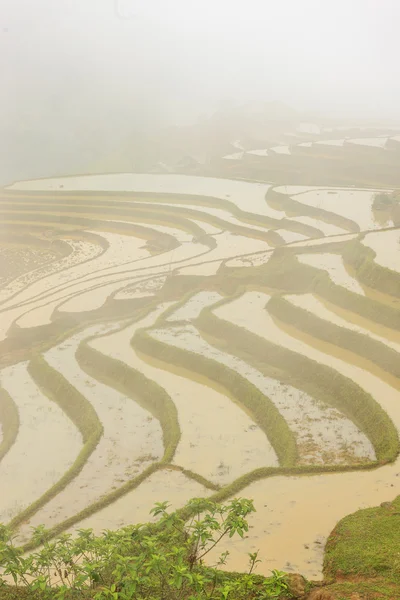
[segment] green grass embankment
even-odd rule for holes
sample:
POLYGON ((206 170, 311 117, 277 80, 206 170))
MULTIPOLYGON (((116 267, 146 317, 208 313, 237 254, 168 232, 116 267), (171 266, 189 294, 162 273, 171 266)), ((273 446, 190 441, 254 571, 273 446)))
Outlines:
MULTIPOLYGON (((400 273, 383 266, 375 262, 375 252, 370 248, 364 245, 359 240, 355 240, 347 245, 343 253, 344 262, 348 264, 354 271, 359 281, 366 286, 371 288, 381 293, 400 299, 400 273)), ((381 242, 384 244, 384 237, 381 242)))
POLYGON ((236 284, 236 290, 242 287, 260 286, 271 289, 279 293, 305 293, 317 285, 317 281, 322 280, 330 281, 327 273, 308 265, 300 264, 296 259, 295 253, 289 248, 282 248, 276 250, 266 264, 256 267, 251 267, 244 269, 239 269, 229 274, 236 284))
MULTIPOLYGON (((273 245, 273 240, 280 242, 278 238, 271 236, 271 229, 284 228, 312 238, 323 237, 323 232, 312 226, 284 218, 282 220, 241 210, 236 204, 226 199, 204 196, 162 193, 82 192, 76 193, 57 191, 55 195, 57 202, 57 209, 65 202, 70 212, 76 208, 93 212, 93 210, 113 211, 117 214, 124 216, 139 210, 155 211, 156 215, 164 214, 166 218, 173 222, 181 218, 196 220, 203 220, 218 227, 240 234, 268 241, 273 245), (241 221, 243 225, 235 225, 219 217, 199 210, 199 206, 221 209, 226 211, 241 221), (267 229, 263 232, 252 229, 252 226, 263 226, 267 229), (181 204, 181 206, 169 206, 168 203, 181 204)), ((54 194, 46 196, 47 192, 30 192, 22 193, 9 189, 11 202, 3 204, 11 210, 20 204, 22 211, 24 205, 28 208, 36 203, 54 209, 54 194)))
POLYGON ((83 215, 89 218, 95 217, 99 219, 106 218, 106 219, 122 217, 135 220, 133 222, 145 220, 149 222, 158 222, 162 221, 166 224, 182 230, 197 236, 203 233, 201 227, 187 219, 183 218, 179 213, 173 214, 159 210, 159 214, 162 214, 162 219, 156 218, 155 206, 151 206, 137 204, 117 203, 113 202, 106 205, 101 205, 94 203, 87 205, 81 203, 73 205, 69 202, 65 204, 61 202, 53 203, 44 203, 41 201, 34 203, 4 203, 0 204, 0 207, 5 213, 32 214, 28 212, 34 207, 35 211, 38 215, 38 218, 43 214, 47 216, 52 216, 56 214, 75 216, 83 215))
POLYGON ((400 598, 400 495, 392 502, 386 502, 378 507, 364 509, 347 516, 338 523, 330 535, 325 549, 324 564, 324 576, 328 582, 333 582, 326 588, 335 594, 335 598, 354 598, 351 594, 355 593, 359 594, 357 598, 376 600, 396 600, 400 598))
POLYGON ((0 212, 1 221, 8 226, 12 224, 13 229, 19 226, 28 230, 34 230, 42 231, 45 227, 50 228, 53 233, 55 227, 57 232, 60 234, 75 228, 83 228, 92 230, 97 230, 124 235, 129 235, 156 242, 161 245, 166 250, 170 250, 179 245, 175 237, 163 232, 158 232, 151 231, 151 227, 146 227, 127 222, 121 222, 92 218, 44 213, 34 213, 0 212))
MULTIPOLYGON (((119 488, 102 497, 102 498, 71 517, 59 523, 53 527, 48 529, 43 539, 49 540, 66 531, 78 523, 89 517, 93 514, 108 506, 127 493, 134 490, 152 474, 161 469, 162 465, 156 462, 151 465, 136 477, 124 484, 119 488)), ((33 550, 39 546, 40 542, 31 540, 22 546, 23 552, 28 552, 33 550)))
POLYGON ((58 318, 50 324, 31 328, 20 329, 15 323, 10 328, 8 337, 0 343, 0 367, 7 366, 23 360, 29 360, 57 345, 89 325, 128 318, 135 319, 145 315, 151 308, 146 298, 139 298, 122 301, 117 301, 109 298, 105 304, 97 310, 84 312, 84 322, 78 315, 56 312, 58 318))
POLYGON ((15 529, 22 523, 32 517, 35 513, 60 492, 78 475, 100 440, 103 433, 103 427, 94 409, 84 396, 77 391, 59 372, 51 367, 40 355, 31 360, 28 366, 29 373, 34 381, 47 397, 58 405, 74 424, 82 435, 83 447, 70 468, 66 471, 62 477, 37 500, 16 516, 10 523, 10 528, 15 529))
POLYGON ((336 305, 340 308, 354 313, 368 320, 385 327, 400 332, 400 311, 393 307, 366 296, 352 292, 343 287, 326 280, 315 280, 315 285, 310 290, 323 299, 334 305, 336 305))
MULTIPOLYGON (((157 384, 123 363, 107 357, 90 347, 86 339, 78 348, 76 355, 82 369, 90 375, 124 393, 142 406, 160 420, 163 433, 164 455, 161 461, 155 462, 138 475, 78 513, 49 529, 47 538, 50 539, 114 502, 127 493, 135 489, 153 473, 165 467, 172 459, 180 438, 180 433, 175 406, 164 390, 157 384)), ((47 395, 53 399, 53 394, 57 394, 57 402, 77 424, 80 424, 82 435, 89 436, 83 449, 74 464, 61 480, 35 503, 14 519, 10 526, 15 527, 28 518, 57 493, 79 472, 97 443, 89 451, 93 436, 91 430, 95 425, 92 412, 97 416, 90 404, 57 372, 51 369, 40 356, 36 362, 30 361, 30 373, 39 385, 44 384, 47 395)), ((24 551, 32 550, 38 545, 31 541, 24 545, 24 551)), ((188 477, 194 478, 191 473, 187 473, 188 477)))
MULTIPOLYGON (((243 328, 218 318, 208 309, 204 309, 196 323, 201 332, 212 341, 214 345, 237 356, 266 375, 275 377, 302 390, 325 403, 339 410, 354 422, 369 438, 375 449, 377 460, 380 464, 395 460, 399 450, 399 441, 397 431, 391 420, 375 399, 351 380, 333 369, 260 337, 243 328)), ((341 471, 341 466, 335 468, 341 471)))
POLYGON ((362 366, 373 373, 377 373, 384 379, 396 387, 400 387, 400 364, 399 353, 385 344, 366 335, 337 325, 319 317, 307 310, 297 306, 283 297, 273 296, 268 304, 268 313, 280 321, 318 340, 337 347, 339 356, 345 357, 348 362, 360 363, 359 356, 362 360, 362 366), (353 359, 346 351, 356 355, 353 359))
POLYGON ((176 407, 168 394, 161 386, 138 371, 121 361, 103 354, 90 346, 90 341, 84 341, 78 348, 76 356, 80 366, 87 374, 121 392, 139 404, 159 421, 163 432, 164 456, 161 462, 168 463, 172 461, 181 436, 176 407))
POLYGON ((298 458, 295 438, 279 411, 268 397, 264 395, 251 383, 235 371, 216 361, 187 350, 183 350, 172 345, 166 344, 157 340, 144 330, 138 330, 132 342, 134 347, 142 353, 169 365, 182 368, 190 373, 197 374, 226 391, 229 396, 248 411, 251 417, 263 431, 274 448, 281 466, 291 466, 295 464, 298 458))
MULTIPOLYGON (((219 486, 214 484, 195 472, 170 464, 180 439, 180 432, 175 405, 162 387, 139 372, 118 360, 107 357, 89 346, 90 340, 85 340, 78 348, 76 357, 81 367, 87 374, 127 395, 156 417, 160 422, 163 431, 164 455, 161 460, 154 463, 137 476, 133 478, 115 490, 107 494, 75 515, 60 523, 48 531, 47 537, 50 539, 111 504, 126 494, 134 490, 152 474, 157 471, 169 468, 180 471, 187 477, 195 481, 206 488, 215 491, 219 490, 219 486)), ((31 541, 24 545, 25 551, 34 549, 38 545, 31 541)))
MULTIPOLYGON (((251 267, 247 269, 242 269, 242 274, 239 269, 232 273, 232 278, 237 285, 236 289, 240 289, 240 286, 250 289, 252 285, 256 288, 261 285, 279 294, 289 293, 313 293, 342 309, 353 312, 364 318, 391 329, 400 331, 400 308, 384 304, 373 298, 349 291, 345 287, 334 284, 325 270, 301 263, 296 258, 296 253, 318 254, 315 248, 299 249, 290 247, 276 250, 267 263, 259 267, 251 267)), ((342 245, 342 253, 344 253, 348 243, 342 245)), ((336 246, 335 253, 341 255, 336 246)))
POLYGON ((283 193, 277 192, 272 187, 267 191, 266 200, 269 205, 274 208, 285 211, 287 214, 291 214, 303 216, 309 216, 340 227, 350 232, 356 232, 360 231, 359 226, 353 221, 335 213, 319 208, 305 204, 301 202, 301 195, 299 196, 299 200, 296 200, 296 195, 290 196, 283 193))

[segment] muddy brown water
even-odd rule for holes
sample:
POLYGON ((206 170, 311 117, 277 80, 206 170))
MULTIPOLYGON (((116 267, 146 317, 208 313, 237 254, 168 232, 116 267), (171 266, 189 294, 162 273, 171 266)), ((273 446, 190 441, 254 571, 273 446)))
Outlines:
MULTIPOLYGON (((337 520, 359 508, 376 505, 400 493, 400 458, 394 464, 369 471, 308 476, 272 477, 249 485, 240 495, 254 499, 258 512, 250 518, 251 530, 245 539, 226 542, 221 546, 231 551, 227 567, 239 570, 246 569, 246 552, 260 550, 260 571, 266 573, 272 568, 299 571, 310 577, 320 577, 324 542, 337 520)), ((94 309, 119 288, 137 284, 136 265, 131 265, 132 279, 123 283, 117 280, 127 268, 125 263, 140 258, 145 268, 142 277, 170 273, 171 265, 180 259, 183 272, 208 275, 214 273, 222 259, 268 249, 268 245, 261 241, 223 233, 208 224, 208 232, 216 234, 217 248, 210 252, 199 244, 184 244, 177 251, 150 258, 140 239, 134 249, 132 236, 123 244, 122 235, 96 233, 112 241, 108 254, 97 257, 91 252, 90 270, 84 265, 69 265, 69 269, 60 273, 48 272, 43 281, 20 280, 13 289, 20 292, 16 300, 4 305, 9 311, 0 315, 0 327, 6 332, 14 320, 27 327, 50 322, 53 310, 63 303, 66 310, 94 309), (103 287, 92 291, 90 280, 94 273, 103 287), (203 259, 216 261, 206 268, 199 264, 203 259), (23 290, 20 286, 23 281, 30 283, 23 290), (50 291, 56 294, 47 300, 50 291)), ((134 354, 129 345, 129 337, 134 331, 116 334, 114 339, 99 338, 92 345, 141 369, 166 388, 176 401, 184 434, 176 458, 178 466, 189 466, 207 476, 213 473, 223 482, 264 463, 268 447, 259 431, 251 429, 251 420, 230 399, 206 386, 162 369, 134 354), (205 427, 210 428, 211 450, 206 453, 190 446, 195 442, 201 447, 205 427), (204 414, 195 413, 187 400, 196 399, 204 414), (253 451, 255 446, 262 449, 263 463, 259 458, 261 453, 253 451), (250 465, 244 462, 243 454, 250 454, 250 465), (251 433, 242 431, 244 419, 251 433), (243 443, 245 432, 251 443, 243 443), (229 465, 229 474, 221 467, 229 465), (223 436, 227 427, 229 436, 223 436)), ((186 176, 164 176, 123 174, 24 182, 14 185, 14 189, 75 189, 164 191, 212 196, 231 201, 244 210, 279 219, 287 217, 284 212, 268 207, 264 196, 269 186, 236 181, 186 176)), ((398 390, 364 370, 312 347, 279 328, 264 309, 269 297, 253 291, 215 311, 217 315, 333 368, 354 380, 377 400, 400 430, 400 400, 398 390)), ((176 469, 155 473, 137 488, 113 504, 80 523, 78 527, 94 526, 94 530, 147 520, 149 507, 154 501, 170 500, 173 507, 180 506, 193 496, 206 496, 211 492, 176 469)), ((303 188, 280 190, 284 193, 297 194, 294 199, 308 205, 321 207, 353 220, 363 229, 377 227, 372 212, 373 190, 303 188)), ((17 441, 0 468, 21 472, 21 457, 34 442, 32 410, 21 404, 25 418, 17 441)), ((317 267, 328 271, 334 282, 361 295, 364 291, 345 269, 339 256, 331 254, 313 255, 317 267)), ((29 456, 46 475, 40 485, 50 486, 58 474, 49 467, 52 456, 39 444, 35 444, 35 453, 29 456)), ((22 379, 9 390, 15 395, 43 402, 33 387, 22 379)), ((9 496, 12 507, 5 507, 6 517, 19 508, 18 499, 25 496, 25 487, 20 487, 6 474, 15 491, 9 496)), ((85 504, 85 482, 77 489, 78 478, 65 497, 70 504, 78 496, 85 504)), ((42 493, 42 488, 28 482, 33 465, 27 460, 26 478, 21 478, 20 485, 31 485, 32 500, 42 493)), ((93 499, 102 493, 113 482, 99 478, 95 481, 93 499)), ((79 450, 79 439, 71 435, 69 462, 79 450)), ((326 239, 295 243, 299 246, 329 243, 333 240, 326 239)), ((242 223, 224 211, 231 224, 242 223)), ((71 361, 73 352, 66 347, 66 362, 71 361)), ((350 235, 331 238, 338 241, 354 238, 350 235)), ((376 261, 389 258, 379 250, 376 261)), ((201 207, 205 214, 220 210, 201 207)), ((36 521, 41 522, 46 512, 39 512, 36 521)), ((44 430, 42 438, 55 442, 44 430)), ((66 516, 61 505, 59 518, 66 516)), ((101 389, 92 381, 94 392, 101 389)), ((55 421, 54 432, 59 432, 59 425, 55 421)), ((263 261, 268 260, 268 254, 263 252, 263 261)))
POLYGON ((376 254, 375 259, 374 259, 377 264, 390 269, 400 274, 400 229, 392 229, 392 230, 369 233, 365 236, 362 242, 364 245, 372 249, 376 254))
MULTIPOLYGON (((248 537, 242 542, 229 543, 231 553, 228 568, 244 568, 244 553, 260 548, 263 570, 270 568, 280 568, 299 571, 310 577, 317 577, 321 575, 324 542, 338 520, 358 509, 376 505, 384 501, 390 500, 400 493, 400 457, 393 464, 369 471, 295 477, 275 477, 251 484, 240 495, 254 498, 258 513, 251 518, 252 528, 248 537)), ((248 329, 255 333, 331 367, 351 379, 374 397, 391 418, 400 432, 400 394, 398 390, 366 371, 311 347, 280 329, 265 309, 269 296, 256 292, 248 292, 238 299, 215 310, 216 315, 248 329)))
POLYGON ((92 405, 103 426, 102 437, 80 472, 66 487, 43 507, 26 523, 19 529, 19 541, 28 541, 31 528, 43 524, 48 528, 74 515, 141 472, 151 464, 163 456, 162 432, 159 422, 133 400, 87 375, 80 367, 75 358, 75 353, 80 342, 91 336, 104 334, 115 326, 96 325, 84 330, 47 352, 44 357, 48 364, 62 374, 92 405))
POLYGON ((376 229, 380 227, 374 216, 372 208, 375 193, 383 190, 361 190, 353 188, 302 188, 302 186, 281 186, 275 189, 281 193, 290 195, 298 202, 310 206, 322 209, 341 216, 351 220, 358 225, 361 231, 376 229))
POLYGON ((7 523, 18 513, 32 503, 58 481, 73 463, 83 446, 82 437, 78 430, 57 404, 49 400, 40 390, 30 376, 27 369, 27 363, 20 363, 0 370, 0 383, 15 401, 19 412, 20 424, 16 441, 0 463, 0 522, 7 523))
POLYGON ((284 418, 296 438, 301 464, 336 464, 353 462, 359 459, 375 460, 375 453, 371 443, 355 424, 338 411, 328 406, 298 389, 274 379, 267 377, 243 361, 210 345, 200 335, 194 326, 188 324, 178 326, 151 330, 150 335, 163 342, 204 356, 227 366, 235 372, 240 374, 254 385, 273 402, 284 418))
POLYGON ((366 328, 351 322, 347 321, 330 310, 317 298, 313 294, 307 293, 308 294, 290 295, 285 296, 285 298, 295 305, 308 311, 316 316, 329 322, 344 328, 361 333, 390 347, 399 353, 399 361, 400 359, 400 343, 396 343, 381 335, 378 335, 366 328))
POLYGON ((152 365, 142 359, 132 348, 130 342, 138 327, 152 326, 165 307, 161 306, 140 322, 113 334, 92 341, 90 345, 105 354, 121 360, 161 385, 171 397, 178 411, 178 418, 181 431, 181 439, 173 460, 175 464, 194 471, 218 484, 226 484, 256 467, 277 465, 276 455, 265 435, 254 423, 251 418, 224 394, 203 384, 152 365))
POLYGON ((198 196, 206 196, 229 200, 245 211, 280 219, 285 217, 285 212, 269 208, 265 202, 265 195, 271 185, 218 178, 171 174, 164 175, 150 174, 122 173, 118 174, 92 175, 24 181, 13 184, 9 189, 30 190, 59 190, 61 185, 65 191, 69 190, 130 191, 158 193, 156 192, 190 195, 194 193, 198 196))
POLYGON ((330 253, 319 253, 317 254, 301 254, 297 255, 297 259, 302 263, 323 270, 327 271, 332 281, 336 284, 346 288, 350 291, 357 293, 361 295, 365 295, 364 291, 356 279, 351 276, 346 270, 341 255, 330 253))

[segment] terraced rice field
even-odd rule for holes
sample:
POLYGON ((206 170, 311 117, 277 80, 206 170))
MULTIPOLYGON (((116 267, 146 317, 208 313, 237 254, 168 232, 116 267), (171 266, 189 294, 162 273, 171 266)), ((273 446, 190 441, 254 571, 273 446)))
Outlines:
MULTIPOLYGON (((384 223, 374 204, 375 194, 391 192, 371 189, 287 186, 194 176, 117 174, 19 182, 1 191, 0 356, 0 520, 11 525, 20 544, 32 550, 31 528, 43 523, 53 535, 89 526, 98 531, 147 520, 153 502, 167 500, 177 509, 193 497, 210 497, 222 500, 236 496, 254 497, 257 509, 248 538, 227 544, 228 568, 241 569, 246 566, 246 553, 260 548, 262 572, 274 568, 299 571, 313 578, 320 575, 324 540, 338 519, 359 508, 389 500, 400 491, 399 433, 400 429, 400 232, 389 214, 384 223)), ((283 145, 252 152, 291 154, 291 146, 283 145)), ((224 158, 239 159, 245 150, 235 141, 236 153, 224 158)), ((334 145, 343 140, 320 140, 334 145)))
POLYGON ((275 140, 278 144, 263 147, 244 147, 240 141, 231 142, 231 146, 237 151, 224 155, 222 159, 239 163, 253 158, 269 160, 275 155, 296 155, 299 149, 310 148, 314 152, 329 150, 329 146, 334 151, 345 154, 349 152, 354 155, 358 152, 384 152, 388 153, 395 148, 400 140, 397 129, 351 126, 335 127, 321 127, 312 123, 302 124, 296 129, 296 133, 288 132, 275 140))

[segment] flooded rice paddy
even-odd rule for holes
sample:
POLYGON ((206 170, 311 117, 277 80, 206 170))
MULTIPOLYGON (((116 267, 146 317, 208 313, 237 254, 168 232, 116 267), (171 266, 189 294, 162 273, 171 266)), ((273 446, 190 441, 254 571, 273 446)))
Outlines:
POLYGON ((325 253, 318 253, 314 254, 300 254, 297 258, 302 263, 327 272, 332 282, 345 288, 350 291, 364 296, 365 294, 361 286, 354 277, 351 276, 346 270, 342 258, 339 254, 325 253))
POLYGON ((27 363, 23 362, 1 370, 0 384, 10 395, 16 403, 20 417, 18 435, 14 444, 0 463, 0 476, 2 491, 0 498, 0 522, 7 522, 28 506, 55 484, 70 467, 79 453, 83 445, 81 433, 57 404, 46 397, 32 379, 27 368, 27 363))
POLYGON ((365 236, 362 240, 363 244, 375 252, 375 256, 374 260, 377 264, 399 273, 400 271, 400 231, 396 229, 386 231, 370 233, 365 236))
POLYGON ((248 416, 226 395, 194 380, 177 373, 154 366, 135 352, 131 345, 131 341, 137 328, 152 325, 162 309, 159 307, 155 312, 142 321, 114 334, 92 341, 90 345, 104 354, 120 360, 161 385, 173 401, 177 409, 181 437, 173 463, 195 472, 216 483, 225 484, 253 469, 262 466, 272 466, 277 465, 276 455, 265 436, 248 416))
POLYGON ((254 368, 237 358, 213 347, 204 340, 192 325, 182 327, 166 328, 152 331, 151 336, 165 343, 196 353, 221 363, 233 371, 241 375, 254 385, 274 403, 296 437, 296 441, 301 464, 334 464, 351 462, 352 458, 375 459, 374 451, 369 441, 351 422, 336 410, 332 409, 298 389, 274 379, 264 376, 254 368))
MULTIPOLYGON (((257 512, 251 519, 251 528, 244 540, 227 542, 228 568, 245 569, 248 553, 260 548, 260 571, 266 573, 272 568, 300 571, 310 577, 320 577, 324 542, 337 521, 351 511, 392 499, 400 492, 400 463, 380 464, 379 450, 353 414, 350 388, 343 411, 330 404, 321 393, 305 391, 309 382, 300 368, 291 378, 286 364, 275 364, 266 350, 253 365, 254 346, 269 342, 316 367, 325 366, 372 397, 400 432, 400 394, 395 367, 388 382, 350 359, 346 350, 319 342, 303 332, 300 322, 290 326, 273 316, 272 300, 279 295, 306 316, 361 335, 400 354, 400 336, 395 320, 396 298, 377 299, 367 296, 356 268, 348 267, 356 244, 375 254, 371 260, 389 277, 399 275, 399 231, 390 218, 382 228, 373 205, 377 190, 265 184, 200 176, 127 173, 18 182, 4 191, 1 201, 20 203, 18 214, 6 227, 33 222, 32 234, 45 249, 23 268, 0 276, 0 385, 18 408, 19 422, 14 443, 0 460, 0 522, 16 522, 17 541, 29 541, 32 527, 41 524, 70 531, 89 526, 96 531, 146 521, 153 503, 166 500, 176 509, 194 497, 212 497, 215 489, 254 499, 257 512), (260 416, 272 405, 295 442, 296 456, 282 475, 279 444, 243 397, 258 393, 260 416), (177 431, 176 448, 168 455, 169 422, 146 401, 146 388, 152 380, 174 409, 177 431), (240 392, 221 386, 216 374, 224 372, 241 379, 240 392), (35 220, 33 206, 44 201, 36 192, 42 191, 50 209, 35 220), (56 377, 58 402, 39 369, 56 377), (59 202, 72 210, 53 228, 59 202), (213 377, 200 375, 195 360, 212 365, 213 377), (98 436, 88 452, 82 431, 96 432, 98 436), (89 212, 84 227, 79 220, 79 203, 89 212), (39 500, 29 518, 19 519, 22 511, 39 500), (254 470, 267 467, 269 475, 255 481, 254 470), (98 357, 88 369, 85 351, 98 357), (348 306, 339 300, 345 292, 348 306), (308 474, 313 465, 321 472, 308 474), (74 416, 64 410, 73 405, 74 416), (178 351, 182 365, 174 360, 178 351), (128 383, 135 372, 135 385, 128 383)), ((293 145, 277 144, 271 148, 247 151, 254 157, 291 154, 293 145)), ((296 144, 302 147, 344 144, 343 138, 296 144)), ((228 159, 241 160, 246 152, 237 140, 228 159)), ((383 149, 387 138, 379 137, 361 143, 383 149)), ((10 425, 6 418, 0 425, 0 441, 10 425)), ((20 241, 14 252, 27 252, 31 246, 20 241)), ((359 143, 357 138, 344 141, 346 146, 359 143)))
POLYGON ((345 329, 349 329, 370 337, 375 340, 385 344, 400 353, 400 344, 392 341, 383 336, 374 334, 370 330, 348 321, 339 316, 330 310, 317 298, 311 294, 304 294, 300 295, 289 295, 284 297, 295 305, 309 312, 318 317, 345 329))
MULTIPOLYGON (((374 196, 377 190, 361 190, 353 188, 333 188, 327 189, 314 187, 306 189, 296 186, 282 186, 275 189, 279 192, 292 197, 297 202, 332 213, 345 218, 353 222, 354 226, 361 231, 371 230, 380 228, 379 222, 377 221, 372 208, 374 196)), ((389 222, 388 226, 392 226, 393 222, 389 222)))

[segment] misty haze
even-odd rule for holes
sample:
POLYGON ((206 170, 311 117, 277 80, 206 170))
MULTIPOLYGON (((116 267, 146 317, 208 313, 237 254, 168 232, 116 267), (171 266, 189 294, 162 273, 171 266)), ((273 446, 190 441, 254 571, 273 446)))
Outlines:
POLYGON ((2 84, 0 115, 0 600, 47 599, 261 600, 265 599, 342 600, 400 599, 400 438, 400 80, 398 76, 400 4, 393 0, 247 0, 1 0, 0 57, 2 84))

